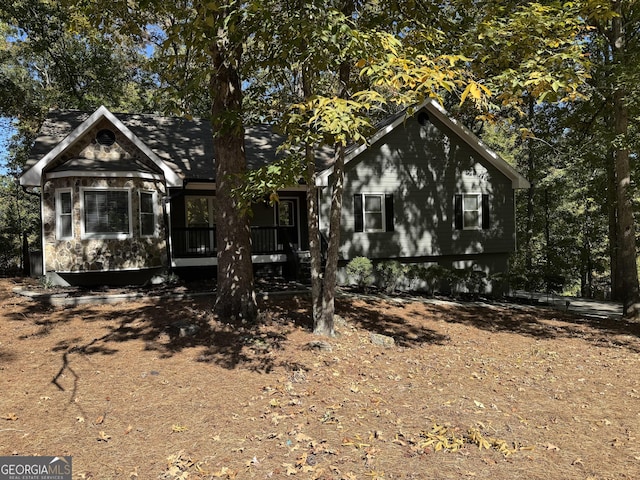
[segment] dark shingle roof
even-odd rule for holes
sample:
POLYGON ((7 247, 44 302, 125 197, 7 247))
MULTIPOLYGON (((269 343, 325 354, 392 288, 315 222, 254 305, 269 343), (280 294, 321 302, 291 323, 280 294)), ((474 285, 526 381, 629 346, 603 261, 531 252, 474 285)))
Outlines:
MULTIPOLYGON (((203 120, 188 120, 182 118, 143 114, 116 114, 115 116, 161 159, 183 178, 193 180, 215 180, 215 167, 213 134, 210 122, 203 120)), ((88 119, 91 113, 78 111, 52 111, 47 117, 31 150, 26 167, 31 167, 47 154, 84 121, 88 119)), ((245 142, 248 169, 254 169, 274 161, 278 155, 277 149, 284 139, 281 135, 276 134, 270 124, 246 127, 245 142)), ((331 163, 332 159, 329 152, 323 151, 317 158, 318 169, 323 169, 331 163)))

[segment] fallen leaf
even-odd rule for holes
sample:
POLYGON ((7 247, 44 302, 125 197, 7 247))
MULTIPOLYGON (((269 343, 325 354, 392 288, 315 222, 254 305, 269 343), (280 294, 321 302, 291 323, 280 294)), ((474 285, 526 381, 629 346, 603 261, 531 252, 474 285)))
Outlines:
POLYGON ((286 475, 295 475, 297 472, 296 468, 291 464, 285 463, 281 466, 286 468, 286 475))
POLYGON ((100 431, 98 434, 98 441, 101 441, 108 442, 109 439, 111 439, 111 436, 107 434, 103 431, 100 431))
POLYGON ((130 433, 131 432, 133 428, 132 425, 127 425, 129 426, 125 429, 124 433, 125 435, 130 433))
POLYGON ((105 418, 105 416, 103 415, 101 415, 97 417, 94 422, 97 425, 99 425, 103 423, 105 418))
POLYGON ((547 443, 543 445, 547 450, 558 451, 561 449, 559 447, 555 445, 550 443, 547 443))
POLYGON ((1 418, 9 421, 16 421, 18 418, 16 414, 12 412, 11 413, 3 415, 1 418))
POLYGON ((475 405, 479 408, 480 408, 484 409, 485 408, 484 404, 476 400, 474 400, 475 405))
POLYGON ((84 423, 85 421, 84 417, 80 416, 76 417, 77 422, 80 423, 84 423))
POLYGON ((188 429, 188 427, 177 424, 173 424, 175 425, 172 425, 172 432, 176 433, 181 432, 187 431, 188 429))

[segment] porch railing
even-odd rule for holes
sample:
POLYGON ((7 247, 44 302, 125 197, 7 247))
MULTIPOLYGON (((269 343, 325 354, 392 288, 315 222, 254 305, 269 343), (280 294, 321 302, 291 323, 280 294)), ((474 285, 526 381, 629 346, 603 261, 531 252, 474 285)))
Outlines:
MULTIPOLYGON (((217 255, 216 232, 215 227, 174 227, 171 234, 172 238, 173 257, 178 258, 201 257, 212 257, 217 255)), ((286 253, 288 243, 289 239, 285 228, 274 226, 269 226, 263 227, 253 226, 251 230, 252 254, 273 254, 286 253)))

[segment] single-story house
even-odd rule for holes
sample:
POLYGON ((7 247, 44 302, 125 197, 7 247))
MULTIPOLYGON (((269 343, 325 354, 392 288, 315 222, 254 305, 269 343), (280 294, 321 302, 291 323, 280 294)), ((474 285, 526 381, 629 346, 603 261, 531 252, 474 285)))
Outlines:
MULTIPOLYGON (((209 122, 138 114, 115 114, 103 106, 92 113, 73 111, 52 111, 41 128, 19 184, 41 192, 42 241, 42 271, 55 284, 106 284, 139 283, 169 269, 184 274, 197 270, 213 272, 216 264, 215 214, 215 155, 209 122)), ((452 268, 474 267, 487 273, 507 271, 509 254, 515 249, 515 189, 530 187, 526 179, 453 118, 436 102, 430 99, 417 108, 386 120, 366 145, 355 145, 346 152, 340 255, 342 265, 358 255, 375 260, 397 259, 405 263, 437 263, 452 268)), ((265 202, 254 205, 252 220, 252 258, 255 265, 283 267, 289 273, 308 253, 307 216, 305 206, 306 186, 302 184, 278 193, 280 200, 275 206, 265 202)), ((268 126, 247 127, 245 144, 249 169, 274 161, 281 138, 268 126)), ((317 156, 321 232, 327 234, 333 170, 330 154, 317 156)))

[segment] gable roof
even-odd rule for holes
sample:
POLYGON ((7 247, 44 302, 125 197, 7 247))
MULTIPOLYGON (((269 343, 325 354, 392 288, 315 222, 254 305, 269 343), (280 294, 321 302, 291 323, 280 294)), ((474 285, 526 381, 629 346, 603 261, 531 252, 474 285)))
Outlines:
POLYGON ((78 112, 72 113, 63 120, 53 117, 49 124, 45 123, 33 149, 27 169, 20 178, 20 184, 26 186, 40 186, 41 178, 47 167, 63 153, 84 137, 82 136, 104 118, 108 121, 149 158, 151 162, 161 170, 166 179, 168 185, 173 186, 182 185, 182 180, 175 170, 153 150, 146 144, 149 140, 145 137, 146 143, 117 117, 102 105, 93 113, 82 120, 87 115, 78 112), (44 156, 37 158, 38 153, 44 156))
MULTIPOLYGON (((163 173, 169 186, 182 186, 187 180, 215 181, 215 159, 212 128, 209 122, 197 119, 187 120, 182 118, 143 114, 114 114, 102 105, 93 114, 77 111, 52 112, 43 125, 31 151, 26 170, 20 178, 21 186, 39 186, 42 175, 56 158, 82 138, 84 134, 100 121, 105 118, 148 157, 163 173)), ((442 106, 433 99, 429 99, 414 109, 411 115, 406 111, 391 117, 380 124, 378 130, 366 144, 349 146, 346 155, 345 164, 356 158, 372 144, 393 131, 409 117, 425 110, 450 129, 475 152, 511 180, 513 188, 530 188, 527 180, 465 127, 449 116, 442 106)), ((282 136, 275 133, 271 125, 246 126, 245 141, 247 168, 254 169, 278 159, 278 148, 284 140, 282 136)), ((328 185, 328 179, 333 171, 333 156, 329 148, 316 151, 316 167, 319 172, 317 183, 320 187, 328 185)), ((67 163, 66 167, 80 170, 86 163, 76 161, 79 165, 67 163)), ((95 171, 106 168, 104 166, 90 168, 95 171)))
MULTIPOLYGON (((483 143, 480 139, 464 126, 449 116, 445 109, 434 99, 428 99, 410 112, 406 110, 401 113, 391 117, 380 124, 378 129, 366 144, 355 145, 345 153, 345 166, 369 148, 373 144, 393 131, 410 117, 418 114, 421 110, 425 110, 431 115, 451 130, 478 155, 492 165, 510 180, 513 188, 530 188, 530 182, 496 153, 483 143)), ((329 177, 333 172, 333 165, 318 175, 317 186, 327 186, 329 177)))
MULTIPOLYGON (((199 119, 189 120, 182 118, 143 114, 114 114, 103 106, 93 113, 78 111, 52 111, 43 124, 32 148, 20 184, 27 186, 38 186, 42 175, 57 157, 81 138, 83 134, 104 117, 131 140, 162 169, 170 182, 170 186, 183 185, 186 180, 215 182, 215 158, 212 127, 208 121, 199 119)), ((279 157, 278 148, 284 141, 284 137, 275 133, 271 125, 257 125, 245 127, 245 149, 248 169, 255 169, 272 162, 279 157)), ((134 166, 127 168, 112 161, 99 165, 85 161, 66 162, 64 168, 73 170, 88 169, 95 171, 106 169, 131 170, 134 166)), ((318 152, 318 169, 322 170, 332 163, 332 153, 324 150, 318 152)))

